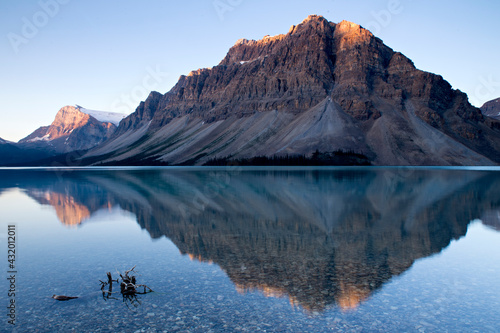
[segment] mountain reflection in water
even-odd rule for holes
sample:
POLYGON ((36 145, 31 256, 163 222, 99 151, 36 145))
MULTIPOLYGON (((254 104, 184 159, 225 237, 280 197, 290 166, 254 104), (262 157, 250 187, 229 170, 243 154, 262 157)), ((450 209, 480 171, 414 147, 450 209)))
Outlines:
POLYGON ((4 170, 0 172, 0 191, 14 187, 20 188, 41 204, 53 206, 61 222, 68 225, 77 225, 91 219, 96 212, 118 206, 134 214, 140 226, 148 231, 152 238, 168 237, 182 253, 201 261, 215 263, 223 269, 240 292, 259 291, 269 296, 288 297, 293 305, 298 305, 310 311, 321 311, 334 303, 344 309, 354 308, 392 278, 408 270, 416 260, 439 252, 450 244, 451 240, 464 236, 470 221, 483 217, 492 228, 498 229, 500 218, 500 178, 493 172, 449 170, 373 169, 339 170, 253 170, 134 169, 130 170, 86 170, 58 172, 4 170))

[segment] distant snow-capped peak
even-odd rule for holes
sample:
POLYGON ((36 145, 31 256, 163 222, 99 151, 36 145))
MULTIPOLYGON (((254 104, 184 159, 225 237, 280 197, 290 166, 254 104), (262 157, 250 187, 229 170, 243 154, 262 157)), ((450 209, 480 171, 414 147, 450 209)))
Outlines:
POLYGON ((118 126, 120 121, 129 115, 125 114, 113 112, 102 111, 90 110, 76 104, 76 108, 80 111, 93 117, 98 120, 98 121, 111 123, 117 126, 118 126))

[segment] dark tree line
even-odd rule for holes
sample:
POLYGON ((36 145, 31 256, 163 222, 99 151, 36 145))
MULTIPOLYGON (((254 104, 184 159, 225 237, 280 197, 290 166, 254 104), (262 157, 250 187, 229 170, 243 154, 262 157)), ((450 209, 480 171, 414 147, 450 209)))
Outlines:
POLYGON ((309 157, 302 155, 287 155, 267 157, 268 156, 260 156, 249 158, 245 158, 235 159, 231 157, 215 158, 209 160, 203 165, 208 166, 225 166, 229 165, 252 166, 366 166, 371 165, 370 161, 365 155, 349 151, 338 150, 333 152, 320 152, 317 150, 309 157))

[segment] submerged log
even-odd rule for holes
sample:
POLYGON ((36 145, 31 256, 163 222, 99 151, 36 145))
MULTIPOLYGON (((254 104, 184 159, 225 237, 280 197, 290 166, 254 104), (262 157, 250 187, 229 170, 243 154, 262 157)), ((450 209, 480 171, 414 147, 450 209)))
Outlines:
POLYGON ((69 296, 61 295, 55 295, 55 294, 51 297, 54 299, 60 301, 65 301, 73 299, 77 299, 78 297, 69 296))

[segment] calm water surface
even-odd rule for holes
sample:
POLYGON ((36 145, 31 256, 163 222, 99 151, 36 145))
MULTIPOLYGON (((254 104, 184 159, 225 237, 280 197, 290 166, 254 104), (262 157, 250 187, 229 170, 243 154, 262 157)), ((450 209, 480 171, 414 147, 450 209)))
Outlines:
POLYGON ((411 332, 500 332, 500 171, 427 169, 231 169, 160 168, 156 169, 0 170, 0 236, 3 254, 0 266, 3 276, 8 278, 7 245, 8 224, 16 225, 16 326, 9 325, 7 314, 9 282, 4 277, 0 284, 1 330, 23 332, 120 332, 239 332, 328 332, 332 331, 411 332), (147 284, 155 291, 130 302, 117 293, 110 298, 103 297, 98 280, 105 280, 108 270, 115 276, 135 265, 139 283, 147 284), (80 296, 75 301, 59 302, 49 298, 54 294, 80 296))

